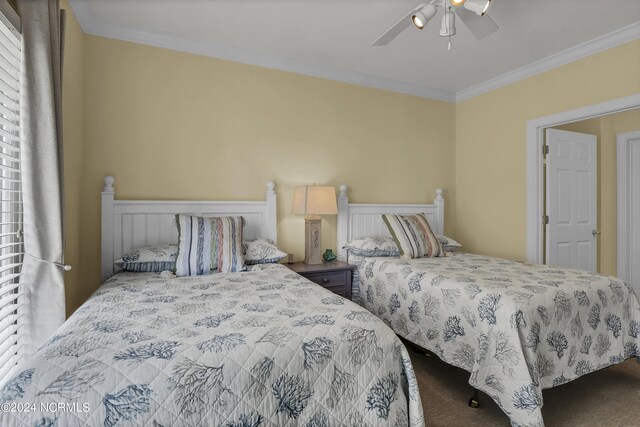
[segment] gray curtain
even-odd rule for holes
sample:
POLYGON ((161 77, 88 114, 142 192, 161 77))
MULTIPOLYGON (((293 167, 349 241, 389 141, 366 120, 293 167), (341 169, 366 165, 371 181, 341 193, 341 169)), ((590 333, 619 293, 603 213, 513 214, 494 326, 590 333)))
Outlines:
POLYGON ((22 23, 23 49, 22 53, 21 124, 22 146, 21 151, 24 210, 24 259, 20 281, 24 292, 24 339, 23 356, 30 356, 65 320, 65 301, 63 271, 60 265, 64 263, 63 200, 63 189, 61 96, 64 20, 58 0, 18 0, 17 4, 22 23))

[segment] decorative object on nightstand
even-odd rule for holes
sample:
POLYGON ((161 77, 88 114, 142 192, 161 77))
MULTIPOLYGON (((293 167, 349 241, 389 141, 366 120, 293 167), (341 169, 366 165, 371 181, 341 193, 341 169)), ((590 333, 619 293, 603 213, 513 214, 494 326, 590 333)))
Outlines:
POLYGON ((303 262, 296 262, 292 264, 286 264, 287 267, 311 281, 335 293, 348 299, 351 299, 352 293, 352 275, 357 266, 339 261, 333 261, 317 265, 310 265, 303 262))
POLYGON ((334 187, 309 185, 295 187, 294 193, 292 213, 297 214, 302 214, 307 215, 305 218, 305 254, 304 263, 312 265, 323 263, 321 247, 321 224, 322 218, 318 215, 333 215, 337 214, 337 207, 335 189, 334 187))
POLYGON ((322 256, 323 260, 326 262, 331 262, 336 260, 337 259, 337 255, 331 250, 333 249, 326 249, 322 256))

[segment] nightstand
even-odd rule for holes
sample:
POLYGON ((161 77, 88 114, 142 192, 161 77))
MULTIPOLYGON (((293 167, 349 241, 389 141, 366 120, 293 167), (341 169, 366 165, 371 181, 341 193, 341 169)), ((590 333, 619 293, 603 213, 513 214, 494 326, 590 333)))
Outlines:
POLYGON ((309 265, 302 262, 296 262, 292 264, 283 264, 287 267, 311 281, 335 293, 348 299, 351 299, 352 293, 352 271, 358 267, 338 260, 330 262, 324 262, 323 264, 309 265))

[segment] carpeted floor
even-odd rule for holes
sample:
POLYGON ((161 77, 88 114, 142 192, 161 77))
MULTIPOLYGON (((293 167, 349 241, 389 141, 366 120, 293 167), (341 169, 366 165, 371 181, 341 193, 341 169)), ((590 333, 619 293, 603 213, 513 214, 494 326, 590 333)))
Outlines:
MULTIPOLYGON (((595 426, 617 427, 640 426, 640 366, 635 359, 630 359, 619 365, 598 371, 561 386, 543 391, 544 405, 542 411, 546 427, 567 426, 595 426)), ((469 373, 446 364, 435 356, 428 356, 413 349, 408 348, 418 380, 427 426, 509 426, 509 420, 494 402, 486 395, 480 393, 480 408, 474 410, 468 406, 468 401, 474 391, 468 384, 469 373)))

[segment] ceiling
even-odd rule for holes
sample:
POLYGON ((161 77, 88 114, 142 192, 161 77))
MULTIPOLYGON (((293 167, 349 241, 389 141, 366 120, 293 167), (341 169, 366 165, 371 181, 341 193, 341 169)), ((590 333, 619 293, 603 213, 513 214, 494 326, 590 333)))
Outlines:
POLYGON ((419 0, 71 0, 72 7, 85 33, 186 51, 231 60, 439 99, 452 100, 469 97, 518 78, 589 54, 640 37, 640 0, 494 0, 488 13, 501 29, 481 41, 476 40, 459 20, 452 51, 447 51, 447 41, 438 36, 440 14, 422 32, 411 27, 385 47, 372 47, 371 43, 392 24, 418 4, 419 0))

